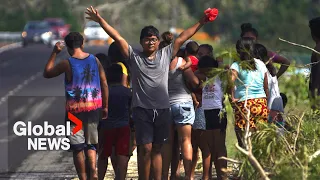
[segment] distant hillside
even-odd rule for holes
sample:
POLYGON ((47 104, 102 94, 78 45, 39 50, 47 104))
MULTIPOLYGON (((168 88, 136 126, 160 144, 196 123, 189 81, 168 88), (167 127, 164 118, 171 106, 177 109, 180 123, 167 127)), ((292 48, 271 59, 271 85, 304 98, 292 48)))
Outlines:
MULTIPOLYGON (((202 29, 212 37, 218 35, 224 41, 229 43, 234 42, 239 38, 240 30, 240 25, 245 22, 250 22, 259 30, 259 40, 270 47, 287 51, 293 47, 278 41, 278 36, 288 40, 312 46, 313 44, 309 31, 308 22, 310 18, 320 15, 319 0, 306 0, 302 1, 288 0, 283 0, 279 1, 275 0, 223 0, 219 1, 205 0, 100 0, 91 1, 85 0, 12 0, 2 0, 0 7, 0 31, 21 31, 27 20, 41 19, 48 17, 63 17, 66 21, 72 25, 72 30, 82 31, 83 25, 85 20, 84 15, 85 8, 92 5, 98 8, 103 16, 122 33, 125 37, 131 41, 138 41, 140 30, 144 25, 153 25, 159 28, 162 32, 169 29, 170 27, 185 28, 192 24, 203 15, 203 11, 209 7, 217 7, 220 11, 218 19, 214 22, 207 25, 202 29)), ((296 51, 302 50, 297 47, 296 51)))

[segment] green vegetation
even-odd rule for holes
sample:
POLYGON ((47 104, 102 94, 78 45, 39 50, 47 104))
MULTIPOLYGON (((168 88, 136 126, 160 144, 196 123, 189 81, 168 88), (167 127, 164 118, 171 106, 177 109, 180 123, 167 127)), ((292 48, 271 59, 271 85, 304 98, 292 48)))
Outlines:
POLYGON ((97 7, 102 15, 113 25, 128 39, 132 41, 138 42, 138 37, 140 30, 143 26, 151 24, 159 28, 161 32, 168 30, 171 27, 186 28, 203 15, 203 11, 209 7, 217 7, 219 10, 219 16, 216 21, 205 26, 202 30, 213 36, 218 36, 223 44, 228 44, 233 43, 239 38, 240 32, 240 25, 245 22, 250 22, 258 29, 260 41, 272 50, 291 51, 298 51, 307 52, 300 48, 290 47, 285 44, 278 41, 278 37, 303 44, 313 47, 309 31, 308 24, 309 19, 319 15, 319 1, 309 0, 300 1, 288 0, 276 1, 278 0, 261 0, 257 1, 249 0, 223 0, 219 1, 199 0, 170 0, 165 1, 159 0, 97 0, 93 1, 81 0, 28 0, 24 1, 18 0, 4 0, 0 6, 0 31, 21 31, 25 23, 29 20, 42 19, 46 17, 61 17, 71 24, 73 30, 79 31, 83 30, 85 8, 91 5, 97 7))
MULTIPOLYGON (((84 9, 90 5, 101 7, 100 13, 126 37, 132 42, 138 42, 140 30, 143 26, 151 24, 159 28, 162 33, 172 27, 186 28, 202 15, 204 10, 209 7, 217 7, 220 11, 218 19, 214 22, 205 26, 203 31, 208 32, 211 36, 216 35, 221 38, 221 44, 214 43, 215 55, 230 55, 223 60, 227 64, 231 64, 233 60, 234 43, 240 37, 240 25, 245 22, 250 22, 259 30, 259 41, 270 49, 288 57, 293 62, 288 71, 279 79, 280 91, 286 94, 288 98, 288 104, 284 115, 291 129, 281 134, 278 127, 268 124, 261 124, 259 131, 252 136, 253 154, 261 164, 265 171, 270 173, 270 179, 318 179, 320 172, 320 155, 311 160, 311 155, 320 150, 320 112, 311 110, 308 95, 308 77, 302 74, 289 74, 304 64, 309 63, 310 51, 295 47, 279 41, 278 37, 313 47, 314 43, 311 39, 308 25, 308 21, 319 14, 320 1, 308 0, 301 1, 287 0, 278 1, 274 0, 240 0, 236 1, 232 0, 211 1, 205 0, 173 0, 165 2, 161 0, 96 0, 91 2, 84 0, 30 0, 23 3, 19 0, 5 0, 0 6, 0 31, 21 31, 26 21, 40 19, 47 17, 61 17, 72 25, 73 30, 81 31, 84 23, 84 9)), ((228 156, 243 161, 242 168, 240 172, 245 179, 259 179, 259 174, 248 162, 247 157, 240 153, 234 145, 236 141, 233 129, 234 120, 231 105, 227 104, 228 119, 227 142, 228 156)))

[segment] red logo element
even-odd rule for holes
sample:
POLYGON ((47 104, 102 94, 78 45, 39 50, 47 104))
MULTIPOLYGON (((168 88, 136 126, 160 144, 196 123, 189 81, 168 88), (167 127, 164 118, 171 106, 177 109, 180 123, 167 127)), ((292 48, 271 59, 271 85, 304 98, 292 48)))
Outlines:
POLYGON ((82 129, 82 121, 75 116, 69 112, 68 113, 68 119, 69 119, 77 125, 73 128, 72 132, 73 134, 73 135, 77 133, 78 131, 82 129))

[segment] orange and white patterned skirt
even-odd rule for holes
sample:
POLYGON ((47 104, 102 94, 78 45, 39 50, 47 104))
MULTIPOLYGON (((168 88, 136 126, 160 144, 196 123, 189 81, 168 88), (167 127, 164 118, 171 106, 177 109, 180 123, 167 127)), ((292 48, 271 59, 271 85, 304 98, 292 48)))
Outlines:
MULTIPOLYGON (((247 107, 250 111, 250 120, 249 118, 250 124, 250 128, 256 128, 256 122, 259 121, 267 122, 268 116, 269 111, 267 107, 267 100, 264 98, 260 98, 256 99, 251 99, 247 100, 247 107)), ((240 101, 242 102, 236 102, 234 106, 235 114, 235 127, 239 129, 244 129, 246 124, 246 117, 247 111, 245 108, 245 101, 240 101)))

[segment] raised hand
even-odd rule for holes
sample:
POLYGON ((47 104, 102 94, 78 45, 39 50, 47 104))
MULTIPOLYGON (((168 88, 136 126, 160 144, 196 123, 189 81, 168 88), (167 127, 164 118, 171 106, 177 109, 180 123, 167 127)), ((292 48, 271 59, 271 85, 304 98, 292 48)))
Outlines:
POLYGON ((218 14, 218 9, 214 8, 213 9, 209 8, 203 12, 205 13, 205 14, 207 18, 206 21, 212 22, 213 21, 217 18, 218 14))
POLYGON ((99 14, 97 9, 94 9, 91 5, 89 9, 88 7, 86 12, 85 13, 89 16, 85 18, 91 20, 93 21, 98 22, 99 22, 101 17, 100 14, 99 14))
POLYGON ((62 50, 65 46, 64 42, 62 41, 58 41, 55 45, 53 51, 57 53, 61 52, 62 50))

